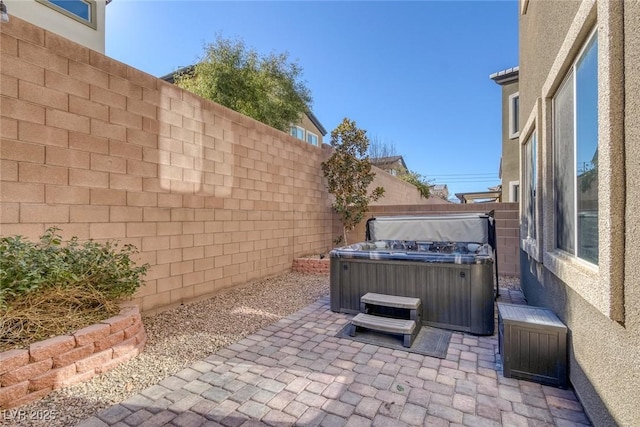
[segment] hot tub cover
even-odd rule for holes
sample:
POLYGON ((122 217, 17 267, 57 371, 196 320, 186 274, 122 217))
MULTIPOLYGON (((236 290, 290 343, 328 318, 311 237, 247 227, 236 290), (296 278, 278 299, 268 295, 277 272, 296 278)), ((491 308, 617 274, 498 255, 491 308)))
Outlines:
POLYGON ((488 213, 466 213, 464 214, 455 214, 420 216, 408 216, 380 217, 372 218, 367 221, 367 233, 366 240, 370 241, 383 240, 403 240, 426 241, 455 242, 465 242, 488 243, 495 249, 495 239, 494 218, 488 213))

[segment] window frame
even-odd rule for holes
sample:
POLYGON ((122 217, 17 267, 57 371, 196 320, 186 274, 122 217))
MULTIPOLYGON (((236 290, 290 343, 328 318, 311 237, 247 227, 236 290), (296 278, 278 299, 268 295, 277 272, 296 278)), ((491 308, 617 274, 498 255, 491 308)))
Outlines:
POLYGON ((296 125, 292 125, 290 129, 290 130, 289 134, 293 137, 299 140, 305 141, 306 143, 305 133, 305 129, 300 126, 296 125), (301 132, 302 137, 297 136, 297 132, 295 136, 293 133, 292 133, 294 129, 301 132))
POLYGON ((509 130, 509 139, 515 139, 519 137, 520 133, 519 121, 520 117, 519 92, 516 92, 508 96, 508 100, 509 130), (514 103, 517 102, 517 104, 514 103))
POLYGON ((319 136, 312 132, 307 130, 306 133, 306 142, 314 146, 319 146, 319 136), (309 141, 309 136, 315 137, 315 143, 309 141))
MULTIPOLYGON (((572 157, 570 161, 574 169, 571 176, 572 192, 572 221, 571 226, 573 235, 571 245, 571 250, 564 249, 558 246, 558 223, 559 219, 554 208, 553 215, 554 236, 552 250, 564 253, 567 257, 572 258, 589 268, 597 270, 599 264, 579 256, 579 237, 578 187, 576 164, 578 147, 577 124, 577 112, 578 106, 576 101, 578 89, 577 84, 578 65, 584 59, 588 49, 593 47, 593 41, 597 43, 598 32, 595 28, 588 35, 565 73, 561 83, 551 98, 552 133, 553 149, 551 165, 553 175, 552 180, 553 190, 552 195, 555 207, 557 203, 557 195, 555 189, 556 176, 555 172, 556 162, 556 137, 555 132, 557 128, 556 119, 556 97, 567 85, 571 85, 572 111, 571 123, 572 127, 572 157)), ((600 231, 599 226, 596 232, 599 236, 600 231)), ((600 242, 598 242, 598 252, 600 247, 600 242)))
POLYGON ((523 240, 528 241, 537 241, 538 229, 538 165, 538 137, 536 128, 535 127, 527 133, 527 135, 522 144, 522 158, 523 166, 521 177, 522 181, 522 185, 520 189, 520 202, 522 207, 521 234, 523 240), (531 218, 525 222, 528 213, 531 213, 531 218))
POLYGON ((539 231, 544 240, 538 243, 542 248, 539 264, 548 280, 557 280, 600 313, 613 321, 624 323, 626 318, 624 300, 625 278, 619 263, 625 256, 626 227, 624 219, 628 209, 625 188, 625 167, 620 167, 620 159, 624 159, 625 147, 624 131, 625 121, 624 96, 625 91, 624 74, 624 59, 618 48, 624 32, 622 11, 617 2, 581 2, 572 24, 555 57, 540 91, 530 96, 540 96, 542 108, 539 139, 541 150, 543 185, 539 210, 544 224, 539 231), (553 218, 550 214, 554 207, 552 173, 552 104, 551 99, 564 80, 582 47, 587 44, 597 29, 598 41, 598 111, 599 133, 598 139, 599 187, 599 223, 605 225, 599 228, 599 265, 593 266, 554 248, 555 236, 553 218), (609 17, 599 22, 599 16, 609 17))
POLYGON ((510 181, 509 184, 509 202, 515 203, 519 203, 521 199, 521 196, 520 181, 518 180, 514 181, 510 181))
POLYGON ((76 21, 88 26, 93 29, 97 31, 97 5, 95 0, 68 0, 70 1, 74 1, 86 4, 89 8, 89 19, 87 20, 63 7, 58 5, 54 3, 49 0, 36 0, 37 2, 58 12, 76 21))
MULTIPOLYGON (((543 155, 544 151, 541 140, 543 137, 539 125, 545 116, 545 105, 539 97, 535 102, 527 120, 522 127, 522 131, 519 138, 520 144, 520 178, 519 227, 520 246, 523 251, 538 262, 542 262, 544 254, 543 249, 543 233, 546 229, 546 224, 543 224, 544 218, 543 212, 544 198, 544 191, 541 189, 544 184, 544 172, 543 155), (523 232, 524 198, 524 191, 523 186, 525 182, 524 171, 525 152, 526 144, 534 133, 536 133, 536 148, 535 161, 536 173, 534 185, 536 189, 536 197, 537 201, 534 206, 534 222, 535 233, 532 237, 523 232)), ((547 126, 547 132, 550 127, 551 126, 547 126)))

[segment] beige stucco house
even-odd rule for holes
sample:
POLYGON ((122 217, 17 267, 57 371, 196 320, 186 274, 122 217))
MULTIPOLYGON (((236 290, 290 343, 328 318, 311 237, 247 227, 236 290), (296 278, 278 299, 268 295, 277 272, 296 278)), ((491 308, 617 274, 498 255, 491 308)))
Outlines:
POLYGON ((369 158, 372 165, 394 176, 405 173, 408 171, 406 164, 404 161, 403 156, 399 155, 394 156, 381 157, 373 158, 369 158))
POLYGON ((292 124, 290 131, 291 135, 297 138, 316 146, 322 146, 323 142, 323 137, 328 133, 315 115, 311 112, 308 112, 303 115, 298 123, 292 124))
POLYGON ((519 202, 520 184, 519 178, 520 174, 519 154, 520 152, 518 140, 519 134, 519 100, 518 83, 519 67, 514 67, 491 74, 490 77, 495 83, 501 86, 502 92, 502 155, 501 155, 499 176, 501 180, 501 188, 502 194, 500 199, 504 202, 519 202))
POLYGON ((569 330, 569 371, 570 381, 593 424, 600 426, 640 426, 640 265, 636 248, 640 243, 640 217, 637 213, 640 197, 640 131, 637 125, 640 107, 640 2, 595 0, 541 2, 520 0, 519 138, 521 162, 521 269, 523 290, 529 304, 548 307, 558 314, 569 330))
POLYGON ((105 7, 112 0, 80 0, 62 1, 40 0, 3 0, 7 8, 9 16, 15 16, 54 33, 101 53, 105 53, 105 7))

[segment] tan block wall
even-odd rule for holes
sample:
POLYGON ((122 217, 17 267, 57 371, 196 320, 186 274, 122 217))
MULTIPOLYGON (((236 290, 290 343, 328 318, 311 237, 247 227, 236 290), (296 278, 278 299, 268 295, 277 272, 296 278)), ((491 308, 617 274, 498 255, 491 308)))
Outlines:
POLYGON ((118 315, 91 326, 81 329, 70 335, 62 335, 32 344, 26 349, 18 349, 5 351, 0 354, 0 410, 23 405, 43 397, 55 390, 84 381, 112 369, 138 355, 145 345, 147 337, 138 307, 132 306, 123 309, 118 315))
POLYGON ((421 205, 437 202, 449 203, 438 198, 434 197, 427 199, 421 197, 416 187, 391 175, 391 174, 373 166, 372 169, 376 174, 370 188, 381 186, 386 189, 383 197, 377 201, 370 204, 375 206, 384 205, 408 205, 412 204, 421 205))
MULTIPOLYGON (((22 235, 36 240, 49 226, 60 226, 64 238, 114 240, 135 245, 140 251, 140 261, 151 265, 145 284, 133 299, 145 313, 210 295, 221 289, 290 270, 295 257, 329 251, 340 227, 331 209, 320 165, 329 154, 329 146, 316 147, 213 103, 197 97, 159 79, 14 17, 1 27, 0 98, 0 235, 22 235)), ((383 182, 389 194, 384 204, 417 196, 417 190, 390 176, 383 182)))
POLYGON ((472 204, 450 204, 423 205, 372 206, 362 222, 348 234, 348 241, 352 243, 364 241, 366 233, 366 221, 377 216, 397 216, 476 212, 486 212, 495 211, 496 231, 498 255, 498 274, 506 276, 520 276, 519 245, 519 207, 518 203, 494 203, 472 204))
POLYGON ((140 260, 151 264, 146 283, 134 299, 145 311, 186 301, 233 285, 290 270, 294 257, 330 250, 332 215, 320 167, 327 152, 201 98, 86 48, 71 49, 59 36, 12 17, 10 23, 1 25, 2 51, 0 91, 2 127, 0 154, 2 161, 0 196, 1 205, 0 234, 5 235, 19 234, 35 239, 49 226, 60 226, 64 238, 116 239, 140 248, 140 260))

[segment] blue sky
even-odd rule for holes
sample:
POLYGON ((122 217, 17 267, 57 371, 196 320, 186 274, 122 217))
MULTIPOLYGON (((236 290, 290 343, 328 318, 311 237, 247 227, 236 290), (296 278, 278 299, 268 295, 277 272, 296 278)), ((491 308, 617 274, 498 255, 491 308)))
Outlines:
POLYGON ((159 77, 196 61, 203 55, 205 43, 214 41, 217 33, 226 38, 238 38, 261 53, 285 52, 304 69, 303 77, 313 96, 312 110, 329 133, 347 116, 374 138, 392 143, 409 168, 438 183, 447 184, 451 195, 456 192, 480 191, 499 183, 498 172, 501 147, 501 88, 488 77, 492 73, 518 65, 518 5, 516 0, 490 1, 413 1, 409 2, 355 1, 201 1, 115 0, 107 6, 106 55, 159 77))

